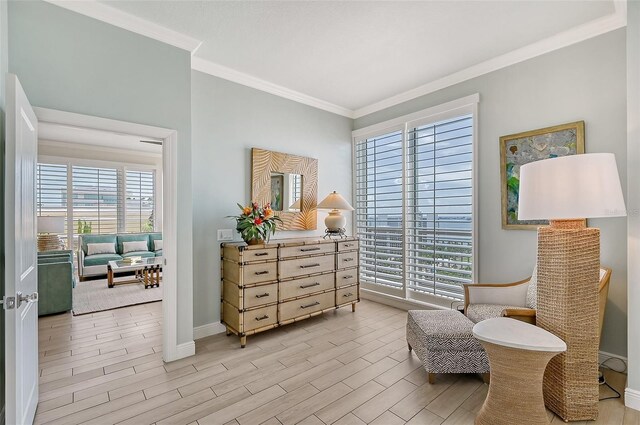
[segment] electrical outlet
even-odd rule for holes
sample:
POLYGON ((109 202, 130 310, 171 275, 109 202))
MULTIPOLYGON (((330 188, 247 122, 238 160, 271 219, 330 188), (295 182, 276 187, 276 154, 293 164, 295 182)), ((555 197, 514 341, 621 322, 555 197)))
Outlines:
POLYGON ((217 239, 220 241, 232 241, 233 239, 233 230, 231 229, 219 229, 217 232, 217 239))

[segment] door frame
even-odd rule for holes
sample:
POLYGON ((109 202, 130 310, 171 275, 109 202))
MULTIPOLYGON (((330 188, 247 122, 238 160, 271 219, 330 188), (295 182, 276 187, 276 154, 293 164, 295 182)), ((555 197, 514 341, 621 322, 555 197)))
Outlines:
MULTIPOLYGON (((162 344, 163 360, 167 362, 195 355, 195 345, 192 334, 189 341, 178 345, 177 325, 178 317, 177 268, 177 179, 178 173, 177 152, 178 134, 176 130, 62 111, 47 108, 33 107, 39 122, 87 128, 162 140, 163 155, 162 160, 162 211, 163 223, 162 227, 164 244, 163 253, 165 263, 163 267, 162 334, 162 344)), ((188 298, 182 305, 189 311, 181 312, 187 317, 193 317, 193 282, 181 282, 181 294, 188 298)))

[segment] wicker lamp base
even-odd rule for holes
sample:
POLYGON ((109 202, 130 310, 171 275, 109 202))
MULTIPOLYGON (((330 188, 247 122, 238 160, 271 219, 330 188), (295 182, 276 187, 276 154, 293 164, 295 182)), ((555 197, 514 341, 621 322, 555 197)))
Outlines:
POLYGON ((57 250, 64 249, 64 244, 61 239, 58 235, 48 234, 39 234, 37 242, 38 242, 38 252, 57 250))
POLYGON ((552 221, 550 227, 541 227, 538 231, 538 241, 537 325, 561 338, 567 345, 567 351, 553 358, 548 364, 544 378, 544 396, 546 406, 565 421, 594 420, 598 417, 598 351, 599 347, 598 324, 598 287, 600 264, 600 230, 593 228, 587 228, 584 220, 552 221))

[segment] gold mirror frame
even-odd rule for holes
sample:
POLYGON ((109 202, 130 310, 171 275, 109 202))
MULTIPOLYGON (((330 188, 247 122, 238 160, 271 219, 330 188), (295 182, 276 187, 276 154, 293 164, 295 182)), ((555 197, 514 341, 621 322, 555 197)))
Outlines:
POLYGON ((261 205, 268 203, 271 199, 271 176, 272 172, 298 174, 302 175, 302 207, 300 212, 281 211, 277 213, 284 223, 277 225, 277 230, 317 230, 317 159, 270 151, 252 147, 252 175, 251 200, 261 205))

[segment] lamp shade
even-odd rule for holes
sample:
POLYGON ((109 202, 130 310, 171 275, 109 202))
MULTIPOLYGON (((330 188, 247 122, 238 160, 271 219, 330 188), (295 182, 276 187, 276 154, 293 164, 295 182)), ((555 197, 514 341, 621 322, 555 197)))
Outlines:
POLYGON ((37 219, 38 233, 46 233, 59 234, 64 233, 64 227, 65 217, 61 216, 38 216, 37 219))
POLYGON ((556 220, 626 216, 626 210, 614 154, 608 153, 594 153, 567 156, 537 161, 521 166, 520 175, 518 214, 518 220, 532 220, 547 219, 556 220))
POLYGON ((318 209, 343 210, 351 211, 355 209, 339 194, 335 191, 331 193, 319 203, 317 207, 318 209))

